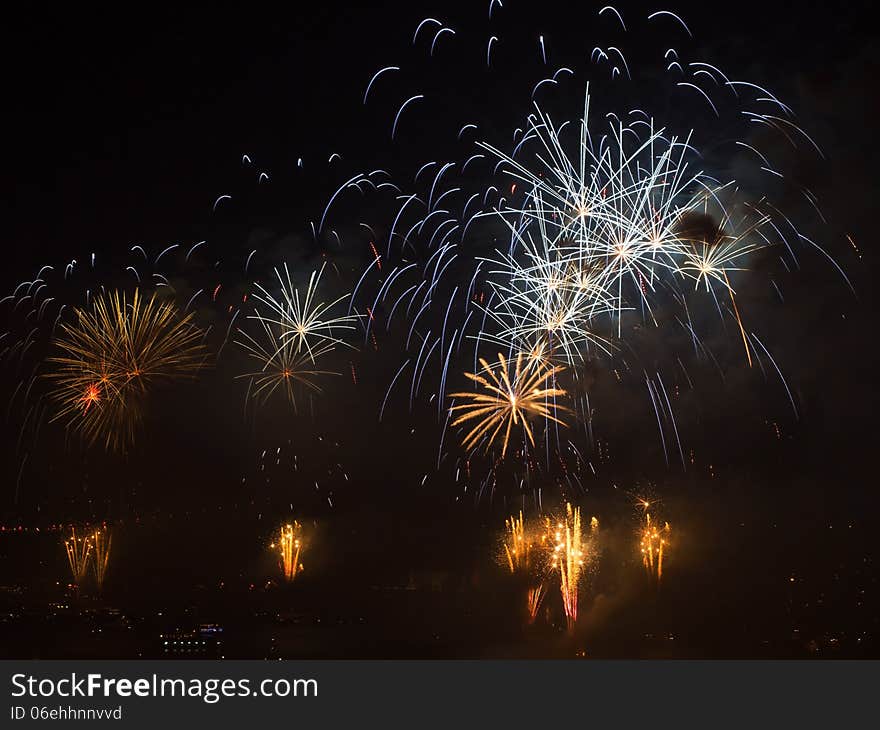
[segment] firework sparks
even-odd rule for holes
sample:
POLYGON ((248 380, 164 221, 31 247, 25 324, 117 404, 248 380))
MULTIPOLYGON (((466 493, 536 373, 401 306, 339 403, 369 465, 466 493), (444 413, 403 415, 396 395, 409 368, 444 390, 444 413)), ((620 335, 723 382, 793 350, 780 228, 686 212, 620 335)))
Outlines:
POLYGON ((469 403, 451 406, 450 412, 459 412, 451 426, 478 419, 477 423, 464 438, 463 446, 470 450, 483 439, 487 450, 500 438, 502 459, 507 452, 510 436, 514 426, 519 426, 533 447, 535 443, 532 427, 528 423, 528 416, 536 416, 566 426, 565 422, 558 418, 555 413, 569 410, 556 403, 556 398, 566 396, 566 391, 557 387, 546 387, 547 382, 564 369, 560 366, 545 368, 528 359, 522 353, 517 355, 512 374, 507 359, 499 352, 497 369, 490 366, 484 359, 479 359, 483 369, 478 373, 464 373, 469 378, 489 392, 464 392, 452 393, 449 397, 467 399, 469 403))
POLYGON ((291 582, 303 571, 303 564, 299 561, 304 548, 302 525, 294 520, 293 524, 289 523, 280 528, 278 539, 270 545, 270 548, 277 551, 279 555, 279 565, 286 581, 291 582))
MULTIPOLYGON (((574 628, 578 614, 578 598, 581 584, 586 574, 589 537, 582 531, 580 508, 567 503, 564 517, 556 523, 552 537, 554 543, 551 566, 559 571, 561 596, 568 627, 571 632, 574 628)), ((591 520, 591 533, 598 530, 598 521, 594 516, 591 520)))
POLYGON ((332 344, 319 345, 306 352, 299 351, 296 340, 283 337, 283 328, 264 320, 260 320, 262 338, 259 339, 242 330, 238 330, 243 339, 235 340, 251 357, 260 363, 260 369, 237 376, 250 379, 250 396, 263 404, 277 393, 281 393, 292 407, 296 408, 296 386, 300 384, 305 390, 315 393, 323 392, 315 380, 322 375, 339 375, 335 372, 314 369, 315 360, 333 350, 332 344))
POLYGON ((133 443, 136 429, 142 418, 143 405, 152 386, 159 381, 194 376, 204 362, 205 352, 201 342, 201 332, 190 323, 192 315, 180 316, 174 304, 160 301, 154 295, 145 300, 136 289, 130 303, 125 295, 117 292, 97 297, 91 309, 76 309, 74 323, 62 325, 62 332, 54 342, 60 353, 48 360, 55 368, 48 376, 55 386, 50 394, 58 407, 53 420, 64 419, 90 443, 101 441, 107 450, 123 451, 133 443))
POLYGON ((534 624, 547 591, 547 583, 543 581, 536 585, 528 588, 526 598, 529 624, 534 624))
POLYGON ((548 557, 545 533, 541 528, 528 527, 521 510, 518 516, 512 516, 505 521, 502 564, 507 566, 512 574, 524 574, 537 582, 527 588, 526 595, 526 605, 529 625, 534 623, 546 593, 548 557))
POLYGON ((511 573, 530 569, 530 559, 533 547, 530 536, 526 534, 526 529, 522 511, 521 510, 518 517, 512 516, 505 521, 505 527, 504 556, 511 573))
POLYGON ((638 543, 643 565, 647 572, 656 579, 658 584, 662 578, 664 554, 668 544, 671 531, 669 523, 655 520, 649 511, 651 504, 646 500, 642 500, 637 504, 642 513, 638 533, 638 543))
POLYGON ((82 583, 87 575, 90 562, 92 556, 93 544, 91 537, 87 535, 78 536, 75 528, 71 528, 71 535, 63 541, 66 552, 69 566, 74 582, 78 585, 82 583))
POLYGON ((358 316, 349 314, 334 317, 331 310, 349 298, 348 293, 328 303, 317 300, 317 291, 325 266, 311 274, 307 288, 303 294, 295 285, 286 263, 282 270, 276 269, 275 274, 281 289, 280 300, 261 285, 257 285, 258 292, 253 298, 267 307, 270 313, 264 316, 257 312, 248 318, 260 320, 265 325, 274 325, 279 328, 278 337, 282 343, 290 343, 290 355, 306 354, 312 363, 329 348, 337 346, 349 346, 337 333, 353 330, 358 316))
POLYGON ((112 537, 108 528, 97 528, 92 534, 91 538, 94 551, 94 567, 96 583, 98 590, 102 590, 104 583, 109 562, 112 543, 112 537))
POLYGON ((526 592, 526 604, 529 624, 533 623, 547 593, 552 573, 558 572, 560 579, 560 587, 567 624, 572 630, 577 619, 578 595, 598 528, 598 521, 594 516, 591 520, 589 534, 582 530, 580 508, 566 504, 565 513, 558 521, 548 517, 537 519, 529 526, 521 512, 505 521, 502 558, 498 561, 513 573, 527 576, 532 580, 526 592))

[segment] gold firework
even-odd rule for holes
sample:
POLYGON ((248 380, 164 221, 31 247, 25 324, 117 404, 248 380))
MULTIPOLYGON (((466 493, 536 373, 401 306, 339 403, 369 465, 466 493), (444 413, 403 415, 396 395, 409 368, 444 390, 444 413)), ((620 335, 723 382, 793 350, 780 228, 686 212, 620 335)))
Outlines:
POLYGON ((521 570, 529 570, 532 548, 531 537, 527 535, 522 510, 518 518, 513 516, 505 521, 504 557, 511 573, 515 573, 521 570))
POLYGON ((96 528, 92 534, 91 538, 94 551, 94 563, 95 577, 98 590, 102 590, 109 561, 112 542, 112 538, 109 529, 96 528))
POLYGON ((304 543, 302 535, 302 526, 295 521, 291 524, 289 523, 280 528, 278 540, 270 545, 271 549, 277 550, 279 554, 279 564, 286 581, 291 582, 303 569, 300 557, 304 549, 304 543))
POLYGON ((582 529, 580 508, 567 503, 565 515, 558 521, 552 535, 552 540, 554 544, 552 556, 552 567, 559 571, 562 601, 569 631, 573 630, 577 620, 578 610, 578 601, 580 586, 586 574, 586 568, 591 539, 598 530, 598 521, 595 517, 591 518, 590 525, 591 536, 587 538, 582 529))
POLYGON ((77 536, 76 529, 71 527, 71 533, 70 537, 64 540, 64 544, 72 576, 75 583, 81 584, 86 577, 92 552, 93 545, 90 535, 81 536, 77 536))
POLYGON ((540 528, 536 529, 528 526, 521 510, 517 516, 515 515, 505 520, 505 526, 499 563, 507 567, 512 574, 529 575, 535 582, 526 591, 526 601, 529 624, 534 622, 546 592, 547 554, 544 535, 540 528))
POLYGON ((191 323, 192 315, 181 316, 174 303, 158 301, 155 294, 145 300, 136 289, 131 300, 118 292, 97 296, 91 309, 75 309, 75 322, 63 325, 55 344, 60 353, 48 360, 56 367, 48 376, 55 384, 50 394, 57 407, 53 420, 64 419, 90 443, 103 442, 105 449, 123 451, 133 443, 136 430, 143 417, 143 405, 151 387, 158 381, 194 376, 204 362, 205 354, 200 331, 191 323))
POLYGON ((647 572, 659 582, 662 578, 664 555, 668 543, 671 530, 669 523, 664 521, 662 528, 659 521, 653 520, 649 511, 650 503, 646 500, 639 501, 639 507, 643 512, 638 532, 639 546, 643 564, 647 572))
POLYGON ((500 438, 502 447, 501 457, 505 456, 513 426, 520 426, 531 444, 535 443, 533 432, 528 420, 528 416, 537 416, 566 426, 554 413, 569 410, 556 404, 556 398, 566 396, 566 391, 556 387, 546 387, 547 382, 564 369, 560 366, 546 367, 538 360, 530 359, 521 353, 517 355, 512 374, 505 356, 499 353, 497 369, 492 367, 483 359, 479 359, 483 369, 480 373, 465 373, 466 377, 483 387, 487 392, 464 392, 452 393, 449 397, 467 399, 468 403, 453 406, 450 412, 460 412, 451 425, 456 426, 469 421, 478 420, 476 424, 463 440, 463 445, 467 450, 472 448, 485 437, 486 451, 500 438))

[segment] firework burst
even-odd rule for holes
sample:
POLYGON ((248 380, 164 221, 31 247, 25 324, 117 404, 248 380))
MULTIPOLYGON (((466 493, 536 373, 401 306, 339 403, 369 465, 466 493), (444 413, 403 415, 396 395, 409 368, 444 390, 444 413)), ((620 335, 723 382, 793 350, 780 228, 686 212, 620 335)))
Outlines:
POLYGON ((63 419, 90 443, 102 442, 107 450, 125 451, 134 441, 135 432, 143 416, 143 407, 152 388, 158 382, 195 376, 205 360, 205 351, 201 341, 202 333, 191 323, 192 315, 182 316, 174 304, 158 300, 155 294, 145 300, 136 289, 131 299, 118 292, 96 297, 92 309, 76 309, 74 323, 62 325, 60 334, 54 341, 59 354, 47 359, 54 369, 47 376, 54 385, 49 395, 57 406, 53 420, 63 419))
POLYGON ((334 372, 315 369, 315 361, 334 349, 331 343, 324 343, 304 352, 299 350, 295 338, 283 338, 283 329, 277 325, 260 319, 260 338, 239 329, 240 338, 235 342, 246 351, 250 357, 260 363, 260 369, 237 376, 250 379, 249 395, 263 405, 276 394, 282 394, 287 402, 295 408, 297 385, 312 393, 323 392, 316 380, 323 375, 339 375, 334 372))
POLYGON ((565 426, 565 422, 558 418, 556 413, 568 410, 557 403, 555 399, 566 396, 566 391, 555 386, 547 387, 547 381, 555 381, 555 376, 563 370, 562 366, 545 367, 521 353, 516 356, 512 373, 507 359, 499 352, 497 367, 493 368, 483 359, 479 359, 483 369, 477 373, 465 373, 466 377, 484 388, 486 392, 460 392, 450 394, 451 399, 461 398, 470 402, 451 406, 450 411, 456 416, 451 425, 455 426, 476 420, 476 424, 463 439, 463 447, 471 449, 482 440, 486 443, 486 451, 500 440, 502 459, 507 452, 510 436, 514 427, 520 427, 531 446, 535 444, 533 430, 528 421, 529 417, 538 417, 565 426))
POLYGON ((275 325, 278 329, 275 335, 282 344, 288 344, 291 356, 305 354, 312 362, 335 346, 350 346, 340 337, 340 333, 353 330, 357 315, 334 315, 333 310, 348 298, 348 293, 329 302, 318 301, 317 292, 325 267, 311 273, 306 291, 302 293, 293 282, 288 266, 284 264, 283 269, 276 269, 275 273, 280 287, 280 297, 276 297, 261 285, 257 285, 258 292, 253 298, 268 308, 268 315, 257 312, 248 318, 260 320, 265 325, 275 325))

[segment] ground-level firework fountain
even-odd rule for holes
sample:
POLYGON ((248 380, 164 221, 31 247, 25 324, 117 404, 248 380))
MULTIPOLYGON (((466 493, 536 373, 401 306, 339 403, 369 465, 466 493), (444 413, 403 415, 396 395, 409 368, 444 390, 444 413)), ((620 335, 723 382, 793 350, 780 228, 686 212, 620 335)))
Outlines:
POLYGON ((506 519, 503 543, 503 551, 499 562, 507 566, 511 574, 521 574, 528 575, 531 581, 536 581, 527 589, 526 600, 529 623, 533 623, 546 593, 547 551, 548 546, 544 532, 541 528, 541 523, 534 527, 527 524, 521 510, 518 515, 506 519))
POLYGON ((553 549, 552 566, 559 571, 561 592, 564 610, 569 630, 573 630, 577 618, 579 585, 583 575, 586 557, 585 537, 582 531, 580 508, 566 504, 566 512, 563 518, 558 522, 553 536, 555 544, 553 549))
POLYGON ((286 581, 291 582, 303 569, 303 564, 299 561, 304 548, 301 523, 295 522, 289 523, 280 528, 278 540, 270 545, 272 549, 277 550, 280 558, 279 565, 286 581))
POLYGON ((531 587, 527 590, 526 598, 528 613, 528 623, 531 624, 535 622, 539 610, 546 594, 547 585, 545 581, 542 581, 535 586, 531 587))
POLYGON ((109 562, 112 541, 112 537, 109 529, 96 528, 91 536, 94 552, 94 561, 95 577, 98 590, 102 591, 109 562))
POLYGON ((649 510, 650 504, 646 500, 639 505, 644 512, 639 528, 639 548, 645 569, 659 582, 662 578, 664 554, 671 531, 669 523, 653 519, 649 510))
POLYGON ((78 536, 75 528, 71 528, 71 532, 70 537, 64 540, 64 545, 66 552, 70 569, 74 582, 78 585, 82 583, 86 577, 91 556, 92 550, 92 542, 88 536, 78 536))
POLYGON ((91 569, 94 573, 96 587, 100 591, 103 587, 109 563, 112 542, 109 529, 105 527, 99 527, 92 529, 87 526, 78 534, 76 528, 72 526, 70 536, 64 539, 64 545, 68 560, 68 564, 74 581, 78 586, 85 582, 91 569))
POLYGON ((589 534, 582 528, 580 508, 567 503, 564 514, 556 520, 546 517, 536 519, 532 525, 528 524, 521 513, 506 520, 502 553, 499 561, 513 573, 526 574, 529 578, 529 586, 526 592, 526 604, 529 623, 533 623, 546 596, 553 574, 558 572, 564 613, 569 630, 573 630, 577 617, 579 592, 585 576, 588 560, 594 550, 598 521, 595 517, 591 518, 589 534))
POLYGON ((527 570, 529 566, 529 560, 532 547, 530 536, 527 534, 522 511, 520 511, 518 518, 513 516, 505 521, 505 527, 506 539, 504 543, 504 555, 511 573, 515 573, 518 570, 527 570))

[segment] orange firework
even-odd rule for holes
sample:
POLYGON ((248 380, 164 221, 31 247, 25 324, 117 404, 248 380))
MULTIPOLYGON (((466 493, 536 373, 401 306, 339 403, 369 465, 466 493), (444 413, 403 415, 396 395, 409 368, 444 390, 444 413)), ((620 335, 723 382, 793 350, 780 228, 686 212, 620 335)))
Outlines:
POLYGON ((546 387, 547 382, 564 369, 560 366, 545 367, 542 360, 537 360, 521 353, 516 356, 512 373, 505 357, 499 353, 497 369, 491 366, 483 359, 479 359, 483 369, 478 373, 465 373, 466 377, 483 387, 487 392, 464 392, 452 393, 449 397, 467 399, 468 403, 452 406, 451 413, 459 412, 451 426, 456 426, 469 421, 478 420, 476 424, 463 440, 463 446, 469 450, 485 438, 486 451, 500 438, 501 444, 501 457, 505 456, 513 426, 521 427, 529 442, 534 446, 535 440, 527 417, 536 416, 566 426, 554 413, 569 410, 556 404, 556 398, 566 396, 566 391, 556 387, 546 387))
POLYGON ((526 601, 529 619, 529 623, 533 623, 546 592, 546 551, 540 530, 528 529, 521 510, 517 516, 512 516, 505 521, 505 533, 501 563, 507 566, 512 574, 522 574, 531 575, 539 581, 527 590, 526 601))
POLYGON ((589 535, 581 528, 580 509, 566 503, 565 514, 556 521, 548 517, 536 520, 530 526, 525 522, 522 513, 505 521, 505 537, 503 541, 503 550, 500 562, 508 568, 511 573, 529 575, 532 580, 526 594, 529 623, 533 623, 547 592, 551 575, 558 571, 563 607, 569 629, 573 629, 577 618, 578 596, 586 571, 588 560, 594 552, 599 523, 595 517, 591 518, 589 535))
POLYGON ((106 449, 124 451, 133 443, 136 429, 143 417, 143 406, 153 385, 160 381, 194 376, 204 362, 205 351, 201 342, 202 333, 191 324, 192 315, 182 316, 173 303, 159 301, 155 294, 145 300, 136 289, 131 299, 118 292, 97 296, 91 309, 76 309, 74 323, 62 325, 60 335, 54 342, 60 353, 48 360, 55 368, 48 375, 54 386, 50 394, 57 407, 53 420, 63 419, 90 443, 102 442, 106 449))
POLYGON ((591 518, 589 537, 582 529, 580 508, 567 503, 565 514, 557 521, 555 528, 551 528, 549 519, 547 523, 548 539, 553 542, 552 567, 559 571, 562 601, 569 631, 573 631, 578 615, 578 600, 581 585, 585 578, 587 565, 598 528, 598 521, 595 517, 591 518))
POLYGON ((286 581, 290 582, 294 580, 297 575, 303 571, 303 566, 300 560, 301 555, 305 548, 302 533, 302 526, 295 521, 291 524, 289 523, 280 528, 278 540, 270 544, 270 548, 279 552, 279 566, 286 581))
POLYGON ((638 532, 639 548, 643 564, 647 572, 659 582, 662 577, 663 570, 664 554, 668 546, 671 529, 668 522, 661 522, 653 519, 649 510, 651 504, 646 500, 639 500, 638 507, 642 510, 642 514, 638 532))

